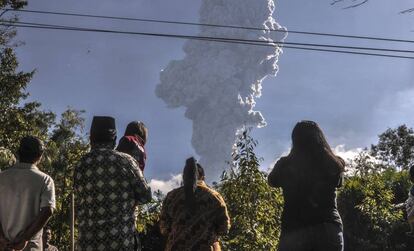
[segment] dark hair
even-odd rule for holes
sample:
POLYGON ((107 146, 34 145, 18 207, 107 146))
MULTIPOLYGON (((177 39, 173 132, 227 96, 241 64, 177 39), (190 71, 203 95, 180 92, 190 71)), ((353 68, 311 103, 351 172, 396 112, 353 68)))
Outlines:
POLYGON ((183 172, 183 181, 185 196, 185 203, 187 208, 191 210, 193 210, 195 205, 195 192, 197 185, 198 173, 198 169, 197 164, 195 158, 192 157, 188 159, 187 158, 186 163, 183 172))
POLYGON ((339 157, 335 156, 326 139, 320 127, 316 122, 310 121, 305 120, 297 123, 292 132, 292 147, 291 152, 289 156, 294 158, 304 154, 305 153, 312 158, 313 162, 313 166, 328 167, 333 167, 335 172, 343 172, 345 169, 345 164, 343 160, 339 157))
POLYGON ((20 142, 20 145, 18 149, 19 161, 25 163, 35 163, 43 155, 44 149, 44 145, 42 141, 38 138, 33 136, 27 136, 23 138, 22 138, 20 142))
POLYGON ((409 170, 409 174, 412 179, 414 179, 414 165, 412 166, 411 166, 409 170))
POLYGON ((138 136, 143 140, 143 144, 145 145, 148 135, 148 130, 144 123, 140 121, 132 121, 127 125, 124 136, 138 136))

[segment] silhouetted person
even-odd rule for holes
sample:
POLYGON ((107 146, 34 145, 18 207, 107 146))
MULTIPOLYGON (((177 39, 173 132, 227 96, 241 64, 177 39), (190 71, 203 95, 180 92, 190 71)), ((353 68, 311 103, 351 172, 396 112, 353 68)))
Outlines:
POLYGON ((183 186, 168 193, 164 201, 160 221, 160 230, 167 238, 165 251, 194 251, 192 250, 203 251, 220 250, 220 246, 218 242, 218 237, 227 233, 230 227, 230 220, 227 211, 226 205, 221 195, 206 185, 204 181, 204 171, 200 165, 196 163, 195 158, 191 158, 186 161, 183 173, 183 186))
POLYGON ((114 150, 116 135, 115 120, 111 117, 103 117, 95 116, 92 122, 90 134, 91 151, 81 158, 79 165, 75 169, 74 176, 75 208, 78 227, 78 251, 87 250, 140 250, 135 228, 134 210, 136 205, 146 203, 151 200, 151 190, 147 184, 137 162, 130 155, 114 150))
POLYGON ((42 242, 43 240, 43 251, 58 251, 58 248, 54 246, 49 243, 52 238, 52 232, 50 228, 44 228, 43 231, 42 242))
POLYGON ((139 164, 140 170, 144 171, 146 159, 146 154, 145 145, 147 141, 148 134, 148 130, 143 122, 137 121, 133 121, 128 124, 124 136, 120 140, 118 146, 116 150, 126 153, 130 155, 135 159, 136 159, 139 164))
MULTIPOLYGON (((405 203, 406 210, 407 216, 407 220, 410 227, 410 232, 407 233, 409 236, 414 237, 414 185, 413 185, 410 190, 408 196, 408 198, 405 203)), ((410 170, 409 171, 410 180, 413 184, 414 182, 414 166, 411 166, 410 170)))
POLYGON ((32 136, 27 136, 22 139, 18 150, 19 161, 16 165, 0 173, 0 250, 14 249, 19 250, 42 251, 42 229, 51 216, 55 207, 55 191, 53 179, 49 176, 39 170, 36 166, 40 161, 44 151, 44 146, 41 140, 32 136))
POLYGON ((338 251, 343 250, 343 239, 342 220, 337 210, 336 197, 336 188, 341 186, 345 163, 340 157, 335 156, 325 138, 322 131, 316 123, 311 121, 298 122, 292 132, 292 148, 288 156, 282 157, 275 165, 268 178, 270 186, 283 188, 284 206, 282 217, 282 229, 279 247, 279 251, 310 251, 314 250, 323 251, 338 251))

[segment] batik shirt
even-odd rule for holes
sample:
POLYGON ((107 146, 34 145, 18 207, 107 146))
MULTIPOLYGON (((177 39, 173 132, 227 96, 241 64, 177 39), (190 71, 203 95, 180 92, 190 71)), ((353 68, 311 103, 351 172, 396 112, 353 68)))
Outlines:
POLYGON ((74 177, 74 187, 75 195, 76 215, 78 226, 78 251, 87 250, 134 250, 135 239, 134 216, 134 209, 137 204, 145 203, 151 200, 151 192, 136 161, 128 155, 117 151, 106 145, 95 146, 95 147, 81 159, 80 164, 75 168, 74 177))
POLYGON ((407 215, 408 221, 410 224, 414 224, 414 185, 410 190, 408 195, 408 199, 407 199, 405 204, 406 208, 407 215))
POLYGON ((185 194, 183 186, 168 193, 163 205, 160 222, 160 229, 163 234, 167 236, 167 241, 165 251, 212 251, 214 243, 218 241, 218 236, 227 233, 230 227, 230 220, 227 212, 226 205, 220 194, 210 188, 203 182, 198 182, 195 194, 195 206, 192 211, 188 210, 185 205, 185 194))

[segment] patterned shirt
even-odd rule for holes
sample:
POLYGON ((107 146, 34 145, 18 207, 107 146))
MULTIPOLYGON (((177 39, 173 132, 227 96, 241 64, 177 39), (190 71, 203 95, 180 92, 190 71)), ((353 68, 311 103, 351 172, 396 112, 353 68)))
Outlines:
POLYGON ((100 145, 94 147, 91 151, 82 158, 74 173, 74 184, 76 212, 79 233, 78 238, 78 251, 85 250, 134 250, 135 240, 134 213, 134 209, 137 204, 142 204, 151 200, 151 192, 136 161, 128 155, 114 150, 108 145, 100 145))
POLYGON ((214 250, 212 245, 217 245, 218 236, 227 233, 230 227, 230 220, 225 203, 221 195, 206 185, 203 181, 198 181, 195 193, 195 210, 190 212, 185 205, 185 195, 183 187, 175 189, 167 194, 163 205, 160 222, 160 229, 163 234, 167 236, 167 241, 165 251, 206 251, 214 250))
POLYGON ((405 203, 407 215, 407 218, 410 224, 414 224, 414 196, 413 189, 414 191, 414 186, 413 186, 408 194, 408 198, 405 203))

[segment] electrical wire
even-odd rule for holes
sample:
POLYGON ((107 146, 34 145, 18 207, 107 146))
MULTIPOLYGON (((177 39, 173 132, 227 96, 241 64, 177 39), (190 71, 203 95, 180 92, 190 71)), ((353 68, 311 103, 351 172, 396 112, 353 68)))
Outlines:
POLYGON ((402 55, 388 54, 371 53, 361 52, 342 50, 336 50, 306 47, 283 45, 284 43, 255 40, 241 40, 225 38, 209 37, 193 36, 173 34, 153 33, 137 32, 125 31, 113 30, 97 29, 77 27, 50 25, 46 24, 42 25, 33 23, 19 24, 14 23, 4 24, 4 22, 0 22, 0 26, 12 26, 20 28, 30 28, 41 29, 54 30, 75 31, 92 32, 107 33, 120 34, 135 35, 172 38, 187 39, 206 41, 226 43, 239 44, 251 45, 258 46, 268 46, 275 47, 279 44, 282 44, 280 47, 284 48, 313 51, 328 52, 359 55, 374 56, 408 59, 414 59, 414 57, 406 56, 402 55))
POLYGON ((136 32, 114 30, 98 29, 84 28, 69 26, 64 26, 52 24, 37 23, 29 22, 21 22, 17 21, 13 22, 3 21, 3 23, 7 23, 12 26, 17 24, 20 25, 41 26, 54 27, 65 28, 73 30, 80 29, 87 29, 88 31, 105 32, 109 32, 121 34, 128 34, 150 36, 178 37, 185 39, 200 39, 215 40, 232 41, 239 42, 256 43, 271 44, 279 46, 283 45, 304 46, 341 49, 361 50, 372 51, 388 52, 407 53, 414 53, 414 50, 406 50, 383 48, 364 47, 339 45, 327 44, 305 43, 291 42, 279 42, 263 40, 256 40, 236 38, 220 37, 202 36, 198 36, 175 34, 158 33, 136 32))
POLYGON ((220 28, 240 29, 262 31, 278 32, 307 35, 321 36, 336 37, 356 39, 371 40, 394 42, 414 43, 414 40, 402 39, 380 37, 370 36, 365 36, 351 35, 330 33, 314 32, 294 30, 274 29, 267 29, 255 27, 250 27, 231 25, 225 25, 204 23, 188 22, 177 21, 167 20, 151 19, 137 18, 125 17, 113 16, 97 15, 76 13, 60 12, 51 11, 31 10, 17 9, 19 10, 11 9, 5 9, 8 11, 12 11, 26 13, 48 14, 50 15, 73 16, 77 17, 98 18, 104 19, 123 20, 127 21, 148 22, 152 23, 175 24, 179 25, 200 26, 220 28))

